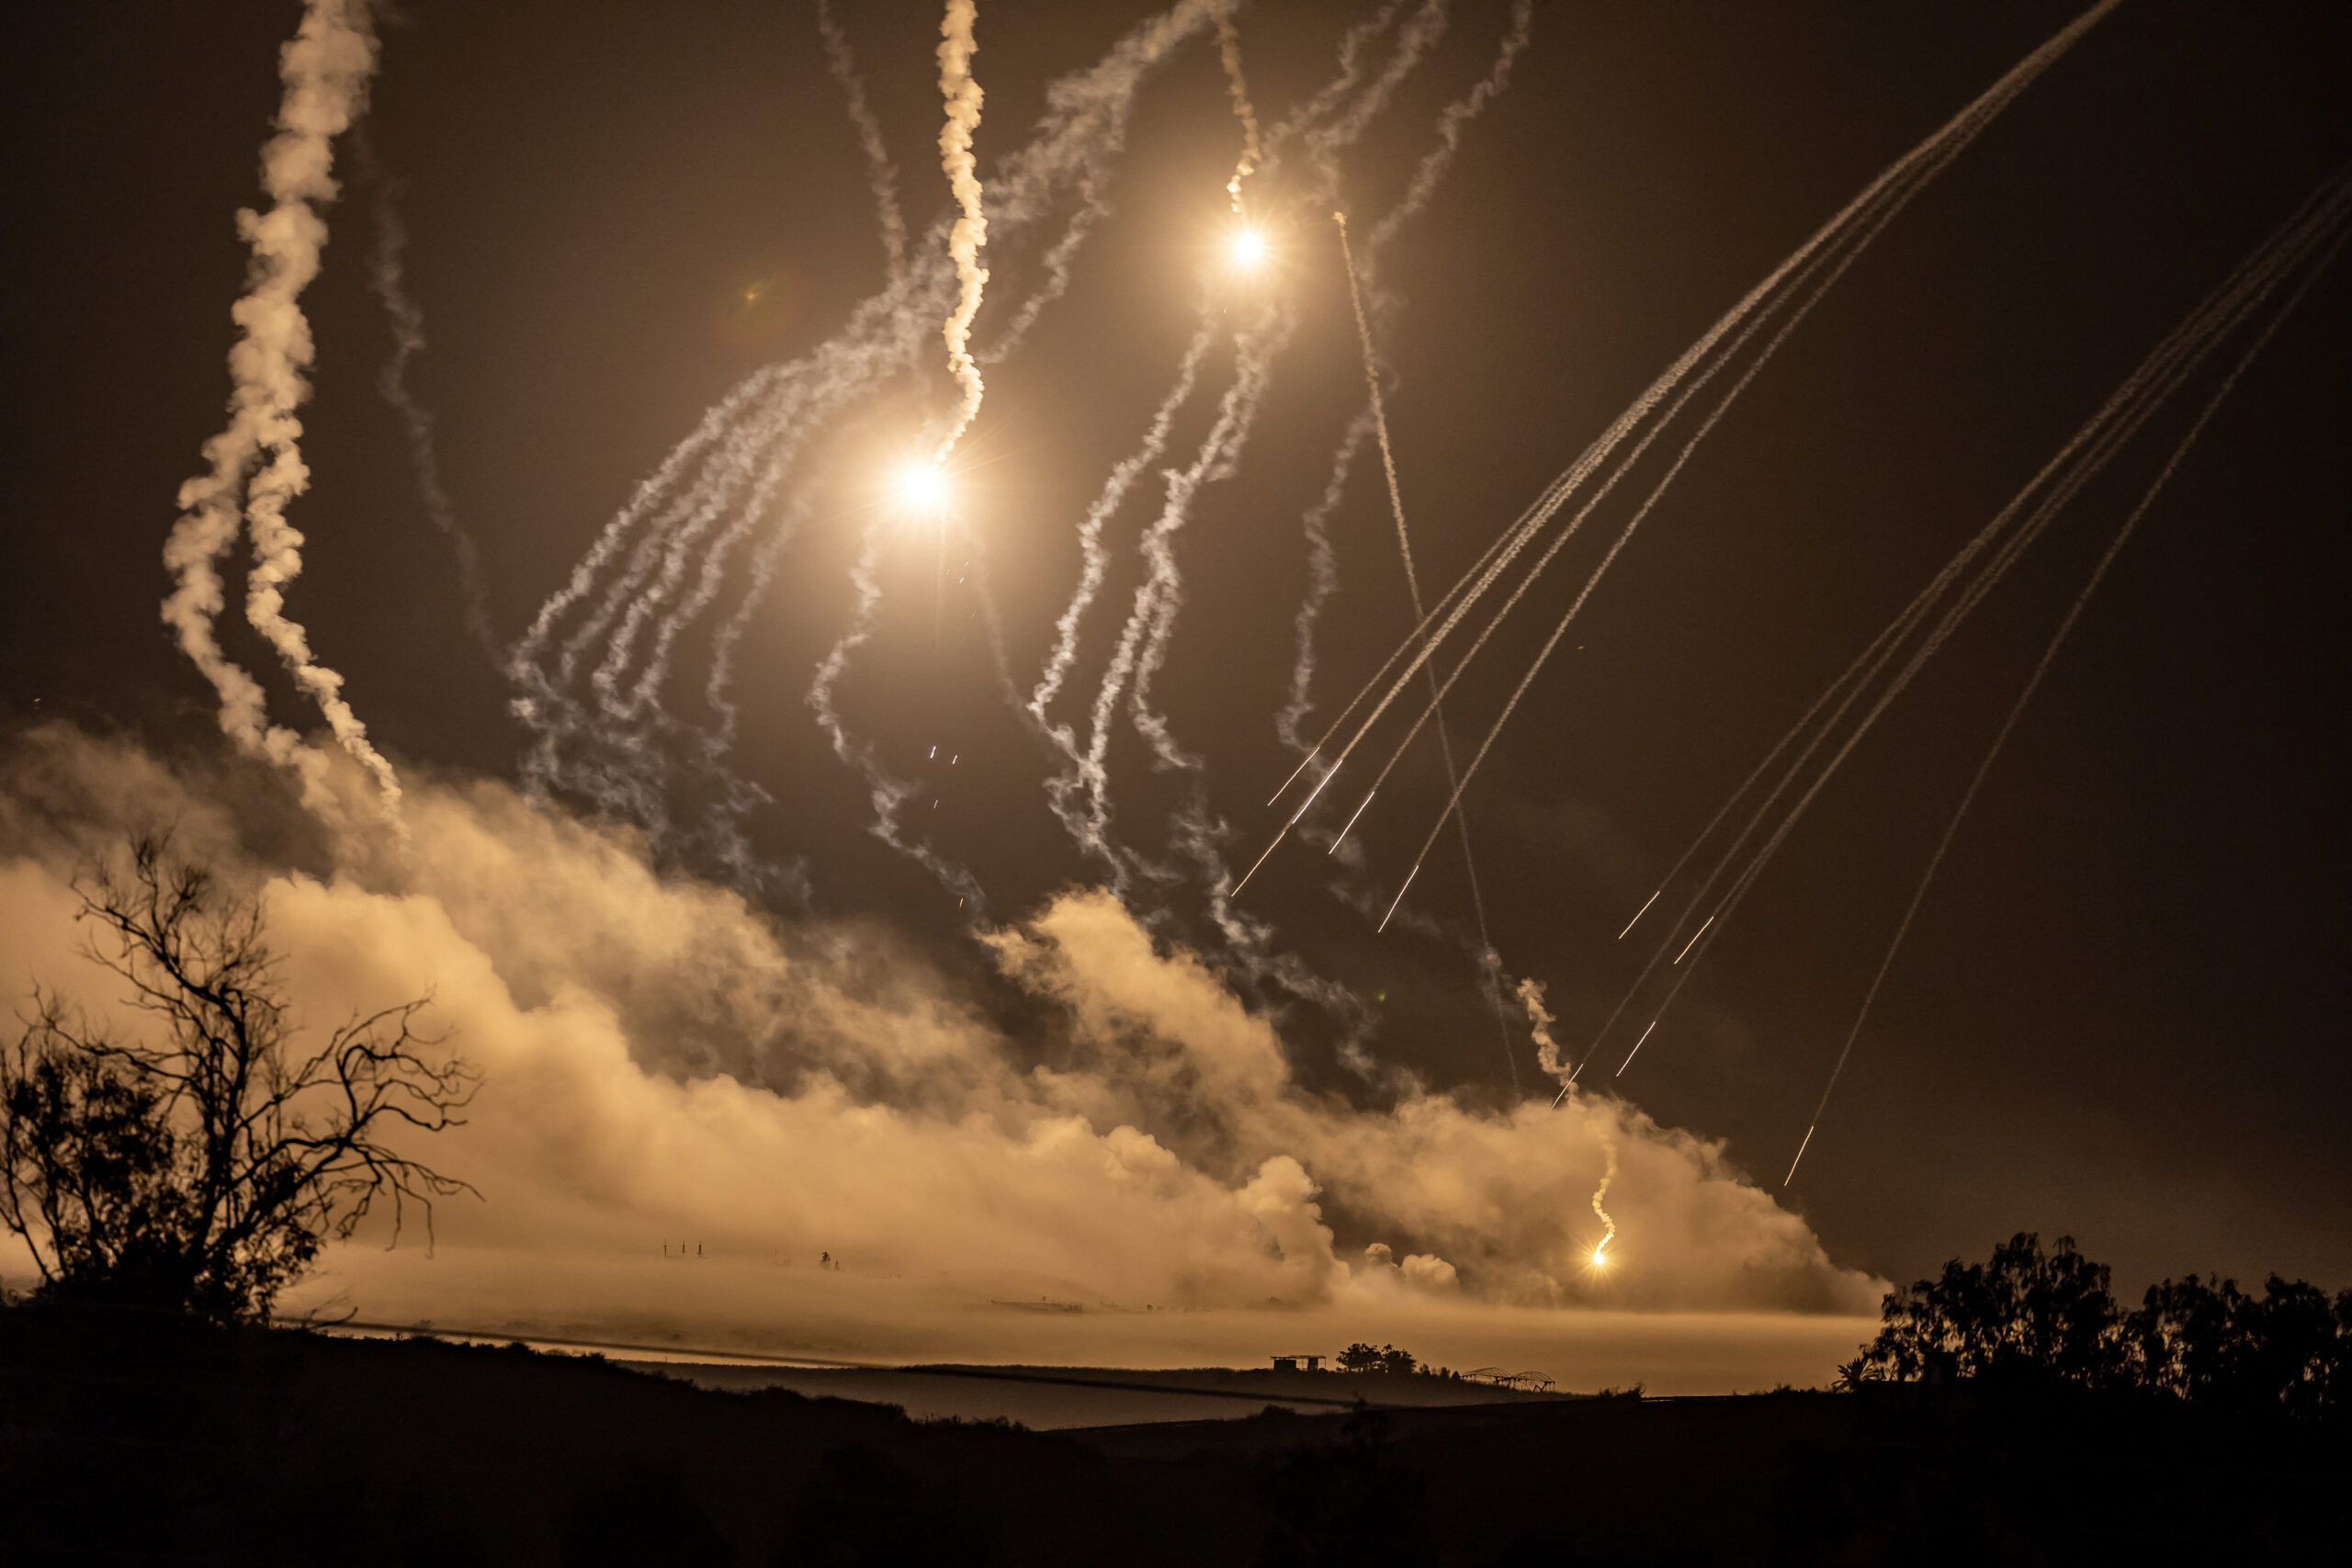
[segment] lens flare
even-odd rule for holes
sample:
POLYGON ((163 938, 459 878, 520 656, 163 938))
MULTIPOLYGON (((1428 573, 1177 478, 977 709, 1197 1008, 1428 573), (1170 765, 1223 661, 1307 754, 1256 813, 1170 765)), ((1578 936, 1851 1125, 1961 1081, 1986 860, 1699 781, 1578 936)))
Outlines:
POLYGON ((1245 227, 1237 231, 1229 245, 1229 254, 1234 265, 1243 268, 1255 268, 1263 263, 1267 254, 1267 246, 1263 236, 1255 229, 1245 227))

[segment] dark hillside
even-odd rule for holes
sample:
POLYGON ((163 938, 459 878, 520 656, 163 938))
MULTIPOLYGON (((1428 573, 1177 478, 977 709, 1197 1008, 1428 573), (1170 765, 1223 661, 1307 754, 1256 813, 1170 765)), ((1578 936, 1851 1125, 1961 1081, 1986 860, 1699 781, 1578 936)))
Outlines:
POLYGON ((414 1340, 368 1341, 21 1310, 0 1312, 0 1483, 9 1563, 359 1564, 1430 1563, 2080 1562, 2125 1555, 2243 1561, 2332 1547, 2346 1531, 2346 1432, 2277 1417, 2226 1417, 2145 1398, 1905 1386, 1705 1400, 1586 1399, 1453 1409, 1377 1409, 1039 1434, 995 1425, 912 1422, 888 1407, 771 1391, 728 1394, 587 1359, 414 1340))

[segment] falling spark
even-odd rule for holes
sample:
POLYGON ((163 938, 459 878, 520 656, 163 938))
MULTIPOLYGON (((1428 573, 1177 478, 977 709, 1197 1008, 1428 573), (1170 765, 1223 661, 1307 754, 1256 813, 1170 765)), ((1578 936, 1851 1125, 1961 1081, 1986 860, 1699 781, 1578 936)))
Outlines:
POLYGON ((1346 840, 1358 820, 1368 807, 1377 792, 1376 789, 1368 793, 1335 839, 1326 854, 1336 854, 1340 847, 1346 840))
POLYGON ((1408 874, 1376 930, 1375 935, 1384 931, 1394 916, 1411 883, 1420 868, 1418 863, 1408 874))
POLYGON ((1619 934, 1618 940, 1623 941, 1660 897, 1663 891, 1662 887, 1650 897, 1619 934))
POLYGON ((1654 1018, 1650 1024, 1646 1027, 1634 1047, 1623 1063, 1618 1070, 1621 1075, 1629 1066, 1657 1024, 1660 1020, 1654 1018))
POLYGON ((1311 750, 1267 802, 1268 807, 1272 807, 1295 780, 1300 773, 1319 755, 1321 748, 1317 747, 1311 750))
POLYGON ((1249 882, 1264 864, 1290 829, 1287 823, 1277 834, 1233 889, 1230 897, 1237 897, 1249 882))
POLYGON ((1815 1125, 1809 1125, 1791 1167, 1783 1181, 1784 1188, 1790 1184, 1815 1130, 1815 1125))
POLYGON ((1259 124, 1249 97, 1241 63, 1238 34, 1228 12, 1221 12, 1216 19, 1220 55, 1236 114, 1243 129, 1243 151, 1227 187, 1236 217, 1242 216, 1241 187, 1244 180, 1254 171, 1262 157, 1259 124))
POLYGON ((1679 965, 1712 925, 1716 918, 1711 914, 1693 935, 1690 942, 1673 962, 1679 965))
POLYGON ((947 0, 937 54, 941 68, 940 85, 947 116, 939 138, 944 168, 961 212, 950 231, 949 247, 960 285, 959 301, 943 329, 951 371, 963 389, 963 400, 934 459, 941 462, 951 453, 980 407, 984 391, 982 377, 968 347, 969 330, 979 307, 989 272, 978 264, 978 253, 986 243, 987 228, 972 143, 980 118, 983 95, 969 68, 977 45, 974 34, 977 17, 975 0, 947 0))

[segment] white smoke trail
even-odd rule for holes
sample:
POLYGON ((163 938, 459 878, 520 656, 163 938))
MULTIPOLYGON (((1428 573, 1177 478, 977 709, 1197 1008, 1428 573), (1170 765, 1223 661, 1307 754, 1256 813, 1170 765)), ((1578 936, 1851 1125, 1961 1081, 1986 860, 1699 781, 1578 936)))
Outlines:
POLYGON ((1289 304, 1269 304, 1236 337, 1234 379, 1220 400, 1216 417, 1187 467, 1164 471, 1165 497, 1160 513, 1144 532, 1139 547, 1148 569, 1092 702, 1088 746, 1078 762, 1074 790, 1084 794, 1076 829, 1080 846, 1117 869, 1117 850, 1107 841, 1111 809, 1106 758, 1122 696, 1126 697, 1130 717, 1161 770, 1194 772, 1199 761, 1176 744, 1164 720, 1149 705, 1148 682, 1163 660, 1180 603, 1181 579, 1173 548, 1174 538, 1190 519, 1192 503, 1202 485, 1231 473, 1271 378, 1273 357, 1288 340, 1297 317, 1289 304))
POLYGON ((972 142, 979 122, 983 94, 970 73, 971 56, 977 51, 975 0, 946 0, 937 55, 941 69, 940 86, 947 115, 939 139, 943 165, 960 212, 950 232, 949 246, 960 287, 958 301, 943 330, 951 372, 962 389, 962 399, 933 461, 944 463, 979 411, 984 392, 983 378, 967 345, 971 324, 980 306, 989 274, 978 259, 987 239, 987 224, 972 142))
POLYGON ((1459 151, 1464 130, 1508 86, 1514 64, 1532 41, 1534 0, 1514 0, 1510 26, 1488 74, 1473 86, 1469 93, 1442 110, 1438 124, 1439 145, 1421 158, 1400 202, 1374 227, 1367 240, 1367 278, 1374 257, 1429 204, 1459 151))
POLYGON ((888 274, 894 279, 905 268, 908 230, 899 201, 898 175, 881 129, 869 106, 850 43, 835 15, 831 0, 818 0, 817 17, 825 46, 829 69, 841 91, 865 157, 888 274))
POLYGON ((871 744, 852 734, 840 714, 836 694, 855 650, 873 637, 882 596, 879 574, 882 555, 896 520, 879 516, 866 525, 863 551, 850 576, 857 596, 850 625, 822 661, 806 698, 838 758, 865 778, 875 816, 866 831, 897 852, 924 867, 949 891, 963 898, 967 918, 976 923, 985 919, 986 901, 983 890, 969 872, 942 856, 926 842, 907 840, 898 820, 900 808, 919 792, 919 786, 890 775, 871 744))
MULTIPOLYGON (((1080 622, 1099 592, 1107 571, 1109 554, 1102 537, 1105 525, 1125 501, 1137 475, 1163 454, 1174 418, 1193 394, 1200 367, 1216 336, 1215 313, 1204 308, 1200 323, 1187 346, 1176 378, 1155 412, 1138 447, 1114 467, 1080 527, 1080 576, 1071 600, 1057 621, 1055 643, 1027 705, 1031 714, 1044 725, 1048 705, 1058 694, 1075 660, 1080 622)), ((1069 726, 1047 726, 1075 761, 1075 739, 1069 726)))
MULTIPOLYGON (((764 367, 730 391, 607 524, 562 588, 547 602, 508 660, 516 712, 538 735, 522 767, 526 788, 537 793, 568 775, 562 749, 589 728, 589 717, 568 691, 582 658, 622 615, 655 565, 679 559, 670 535, 680 528, 706 531, 763 472, 758 446, 735 439, 748 420, 771 438, 840 362, 862 366, 872 353, 911 361, 922 337, 936 327, 957 287, 945 254, 927 252, 854 314, 835 355, 764 367), (602 583, 601 607, 567 638, 553 670, 544 662, 560 624, 602 583), (617 580, 607 580, 606 571, 625 550, 629 554, 617 580)), ((1216 0, 1188 0, 1135 28, 1097 64, 1052 85, 1047 112, 1029 143, 1013 153, 989 186, 990 221, 1001 233, 1023 233, 1035 225, 1075 182, 1080 206, 1049 256, 1049 277, 992 348, 989 357, 1002 356, 1066 283, 1069 265, 1103 208, 1103 181, 1125 141, 1125 127, 1142 80, 1178 44, 1210 22, 1216 0)), ((732 649, 772 580, 777 540, 758 551, 748 592, 718 634, 708 688, 723 723, 733 711, 725 694, 733 670, 732 649)), ((643 750, 644 741, 605 725, 595 727, 605 745, 643 750)), ((741 536, 745 518, 718 536, 729 547, 741 536)), ((704 560, 707 584, 723 561, 723 550, 704 560)), ((709 602, 699 587, 688 606, 696 613, 709 602)), ((657 635, 656 648, 665 649, 674 626, 657 635)), ((673 589, 677 572, 668 567, 663 581, 673 589)))
MULTIPOLYGON (((1160 514, 1143 534, 1139 547, 1148 570, 1092 702, 1088 743, 1070 769, 1048 782, 1049 798, 1080 848, 1110 867, 1114 888, 1125 890, 1127 869, 1108 836, 1111 809, 1106 757, 1121 698, 1161 771, 1193 772, 1199 761, 1177 745, 1164 717, 1150 705, 1150 683, 1163 663, 1182 602, 1182 580, 1172 547, 1201 486, 1233 473, 1271 381, 1273 362, 1295 328, 1295 310, 1287 304, 1261 306, 1251 326, 1236 334, 1234 379, 1219 401, 1217 415, 1189 465, 1165 474, 1166 495, 1160 514)), ((1336 182, 1337 155, 1358 139, 1442 30, 1445 0, 1428 0, 1406 28, 1387 66, 1352 103, 1333 89, 1356 78, 1361 51, 1387 12, 1351 30, 1343 39, 1338 79, 1318 93, 1311 105, 1337 117, 1325 125, 1295 114, 1267 139, 1270 156, 1293 137, 1303 135, 1325 183, 1336 182)), ((1215 859, 1201 830, 1177 827, 1204 867, 1215 859)), ((1217 310, 1213 295, 1204 292, 1202 330, 1213 328, 1217 310)))
POLYGON ((336 197, 332 145, 364 108, 378 49, 366 0, 310 0, 296 35, 280 52, 284 90, 274 135, 262 151, 262 181, 273 205, 266 213, 241 209, 237 227, 252 251, 247 291, 232 310, 242 334, 231 352, 231 422, 203 450, 211 469, 184 484, 177 498, 183 510, 164 553, 176 581, 162 615, 221 699, 220 726, 243 750, 297 769, 314 805, 321 801, 319 772, 296 735, 267 723, 263 691, 220 649, 213 624, 225 603, 217 560, 236 536, 241 515, 255 557, 247 581, 246 618, 273 646, 299 686, 314 699, 340 744, 375 777, 386 814, 398 824, 399 782, 341 693, 342 677, 315 663, 302 628, 283 615, 285 587, 300 573, 302 536, 285 521, 285 508, 308 487, 296 411, 307 398, 314 344, 299 297, 319 270, 326 229, 316 209, 336 197))
POLYGON ((1254 172, 1262 158, 1259 123, 1249 96, 1241 62, 1238 32, 1228 11, 1218 14, 1216 24, 1220 55, 1235 112, 1243 130, 1243 148, 1227 187, 1236 217, 1244 216, 1241 192, 1243 182, 1254 172))
POLYGON ((1350 27, 1341 36, 1334 76, 1310 98, 1296 107, 1263 139, 1266 149, 1280 149, 1309 127, 1323 122, 1355 87, 1361 77, 1363 53, 1373 40, 1387 29, 1403 0, 1385 0, 1371 16, 1350 27))
MULTIPOLYGON (((1396 88, 1419 64, 1446 30, 1450 0, 1425 0, 1399 29, 1396 48, 1384 69, 1345 111, 1324 123, 1300 122, 1310 163, 1317 178, 1309 200, 1325 206, 1336 198, 1340 176, 1338 154, 1357 143, 1374 120, 1385 111, 1396 88)), ((1343 45, 1343 73, 1352 74, 1355 61, 1343 45)), ((1356 34, 1351 33, 1347 43, 1361 47, 1356 34)), ((1290 125, 1278 129, 1277 144, 1290 125)))
MULTIPOLYGON (((1096 694, 1089 746, 1075 773, 1048 784, 1060 810, 1072 795, 1083 791, 1084 806, 1065 815, 1082 847, 1112 865, 1114 888, 1125 889, 1128 868, 1109 839, 1110 803, 1105 759, 1116 709, 1123 694, 1130 721, 1148 746, 1156 771, 1198 773, 1202 761, 1177 744, 1165 716, 1152 705, 1152 682, 1163 667, 1184 596, 1173 547, 1202 486, 1235 473, 1271 382, 1273 363, 1296 327, 1295 310, 1286 302, 1267 304, 1236 338, 1235 376, 1191 465, 1166 474, 1167 497, 1160 515, 1141 537, 1147 574, 1096 694)), ((1272 984, 1340 1019, 1348 1031, 1337 1048, 1342 1063, 1370 1079, 1376 1070, 1366 1047, 1374 1013, 1348 987, 1314 974, 1297 955, 1272 952, 1272 928, 1233 908, 1234 882, 1222 856, 1227 826, 1210 816, 1204 787, 1195 780, 1170 820, 1172 845, 1195 866, 1230 962, 1251 982, 1272 984)), ((1275 145, 1302 131, 1321 187, 1336 189, 1339 153, 1356 141, 1442 33, 1446 8, 1443 0, 1430 0, 1410 20, 1384 72, 1328 124, 1294 118, 1270 141, 1275 145)), ((1358 28, 1341 44, 1341 75, 1351 78, 1367 31, 1358 28)), ((1317 101, 1339 104, 1328 90, 1317 101)))
MULTIPOLYGON (((405 276, 406 228, 399 211, 400 182, 379 176, 374 210, 376 246, 369 273, 370 285, 383 307, 393 341, 393 353, 379 373, 378 393, 401 419, 407 439, 416 486, 429 521, 448 542, 457 565, 463 615, 468 630, 495 666, 503 662, 504 651, 492 626, 487 582, 476 538, 459 521, 442 478, 432 416, 407 384, 411 363, 426 346, 422 309, 407 290, 405 276)), ((365 163, 365 141, 359 143, 365 163)))
MULTIPOLYGON (((1324 526, 1339 502, 1359 446, 1376 421, 1381 434, 1384 467, 1390 478, 1392 502, 1396 501, 1393 457, 1386 439, 1373 342, 1352 256, 1349 256, 1351 297, 1373 383, 1373 405, 1349 427, 1334 453, 1324 495, 1301 521, 1309 548, 1309 587, 1296 619, 1295 654, 1288 704, 1276 717, 1277 733, 1295 752, 1310 751, 1297 728, 1312 706, 1310 694, 1316 662, 1314 634, 1324 603, 1337 588, 1337 566, 1324 526)), ((1532 39, 1532 0, 1520 0, 1513 12, 1513 24, 1489 73, 1463 98, 1446 107, 1438 118, 1439 144, 1421 158, 1399 204, 1375 224, 1369 238, 1362 271, 1362 292, 1376 314, 1395 305, 1373 279, 1380 254, 1430 201, 1458 152, 1464 128, 1508 86, 1511 67, 1532 39)), ((1416 581, 1411 582, 1417 623, 1427 619, 1416 581)), ((1345 245, 1344 217, 1339 216, 1345 245)))
POLYGON ((1572 1072, 1551 1032, 1551 1025, 1557 1021, 1545 1006, 1545 988, 1542 982, 1530 977, 1521 979, 1517 987, 1517 997, 1528 1018, 1532 1036, 1538 1049, 1539 1066, 1543 1072, 1561 1082, 1564 1094, 1572 1072))
POLYGON ((1368 407, 1351 421, 1335 451, 1324 493, 1300 519, 1307 550, 1307 587, 1295 619, 1295 660, 1286 705, 1275 715, 1275 731, 1284 745, 1303 757, 1311 755, 1312 746, 1298 728, 1313 709, 1312 687, 1317 665, 1315 633, 1325 604, 1339 590, 1338 557, 1329 536, 1329 521, 1341 502, 1356 455, 1372 432, 1374 414, 1368 407))

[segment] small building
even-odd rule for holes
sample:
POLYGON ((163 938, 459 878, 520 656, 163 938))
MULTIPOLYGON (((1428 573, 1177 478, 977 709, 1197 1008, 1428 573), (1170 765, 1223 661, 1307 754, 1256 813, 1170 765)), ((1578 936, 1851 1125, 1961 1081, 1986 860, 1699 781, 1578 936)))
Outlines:
POLYGON ((1304 1354, 1300 1355, 1276 1355, 1272 1357, 1272 1369, 1279 1371, 1317 1371, 1321 1370, 1320 1364, 1325 1358, 1319 1354, 1304 1354))

